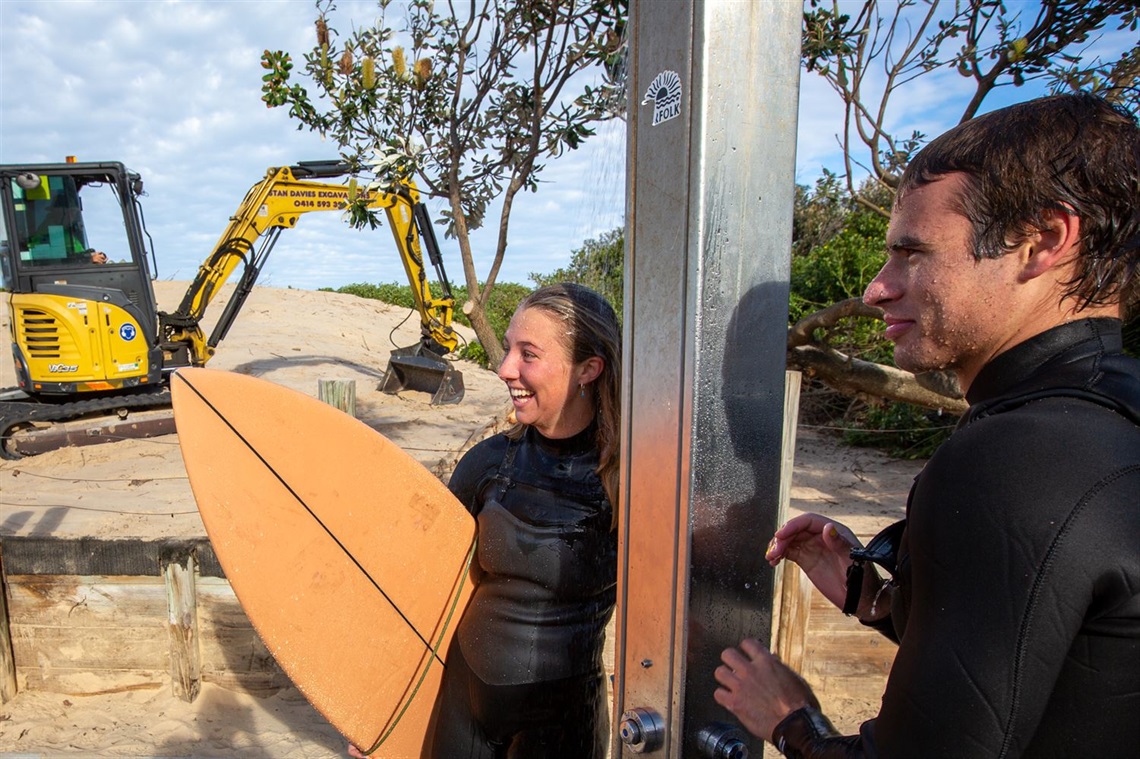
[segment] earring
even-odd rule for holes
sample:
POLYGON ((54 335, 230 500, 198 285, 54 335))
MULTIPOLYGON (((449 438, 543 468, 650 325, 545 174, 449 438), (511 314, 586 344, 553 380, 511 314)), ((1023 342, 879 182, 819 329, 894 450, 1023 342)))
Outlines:
POLYGON ((586 391, 585 386, 584 384, 580 384, 579 389, 579 397, 581 398, 585 398, 586 396, 586 391))

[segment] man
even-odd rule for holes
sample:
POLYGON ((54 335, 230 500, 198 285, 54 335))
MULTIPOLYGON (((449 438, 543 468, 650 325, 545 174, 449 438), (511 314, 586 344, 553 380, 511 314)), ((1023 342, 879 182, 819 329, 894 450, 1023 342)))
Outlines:
POLYGON ((753 639, 723 653, 715 698, 752 731, 793 757, 1140 757, 1140 362, 1122 354, 1121 318, 1140 298, 1140 131, 1134 118, 1087 94, 1038 99, 975 118, 933 141, 909 165, 900 183, 887 236, 888 261, 866 290, 864 301, 881 308, 898 365, 915 373, 943 368, 955 372, 971 406, 951 438, 932 457, 910 491, 906 519, 861 548, 850 530, 817 515, 801 515, 779 528, 766 554, 772 565, 785 558, 797 562, 828 600, 899 643, 879 714, 852 736, 838 736, 804 682, 753 639))

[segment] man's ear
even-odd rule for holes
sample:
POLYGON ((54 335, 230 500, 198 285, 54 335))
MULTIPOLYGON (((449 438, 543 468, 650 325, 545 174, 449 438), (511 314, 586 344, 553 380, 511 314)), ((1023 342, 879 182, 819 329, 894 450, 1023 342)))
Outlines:
POLYGON ((587 384, 598 378, 602 372, 605 364, 603 359, 597 356, 593 356, 582 362, 578 380, 579 384, 587 384))
POLYGON ((1033 279, 1070 262, 1080 248, 1080 219, 1077 215, 1058 210, 1046 210, 1043 214, 1044 225, 1041 229, 1031 232, 1022 243, 1025 259, 1022 274, 1024 280, 1033 279))

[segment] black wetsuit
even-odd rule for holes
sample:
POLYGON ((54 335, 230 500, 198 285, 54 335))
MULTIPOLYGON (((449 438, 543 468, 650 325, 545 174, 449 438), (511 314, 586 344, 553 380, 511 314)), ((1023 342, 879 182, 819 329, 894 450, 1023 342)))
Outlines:
POLYGON ((863 724, 857 736, 840 737, 820 715, 808 709, 793 713, 777 727, 775 739, 789 757, 1098 757, 1140 757, 1140 362, 1122 355, 1119 320, 1087 319, 1052 329, 998 356, 981 371, 967 394, 971 405, 951 438, 932 457, 911 489, 894 582, 886 587, 891 613, 885 632, 900 643, 878 717, 863 724))
POLYGON ((477 518, 476 589, 459 626, 449 654, 437 711, 438 718, 429 755, 435 759, 603 759, 608 739, 608 712, 602 654, 605 630, 616 600, 616 532, 611 529, 612 510, 596 470, 598 463, 593 427, 566 440, 548 440, 530 427, 513 443, 501 434, 480 443, 461 459, 448 486, 477 518))

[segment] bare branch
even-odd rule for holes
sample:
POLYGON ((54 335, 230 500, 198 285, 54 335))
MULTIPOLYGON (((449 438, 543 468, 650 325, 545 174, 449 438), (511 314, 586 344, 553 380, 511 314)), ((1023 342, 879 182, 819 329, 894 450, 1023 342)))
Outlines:
POLYGON ((963 414, 969 405, 962 399, 954 399, 922 387, 911 373, 898 369, 852 358, 835 351, 811 345, 806 345, 789 349, 787 359, 788 365, 799 369, 807 376, 819 379, 831 387, 845 394, 864 398, 888 400, 909 403, 930 409, 943 411, 957 415, 963 414))

